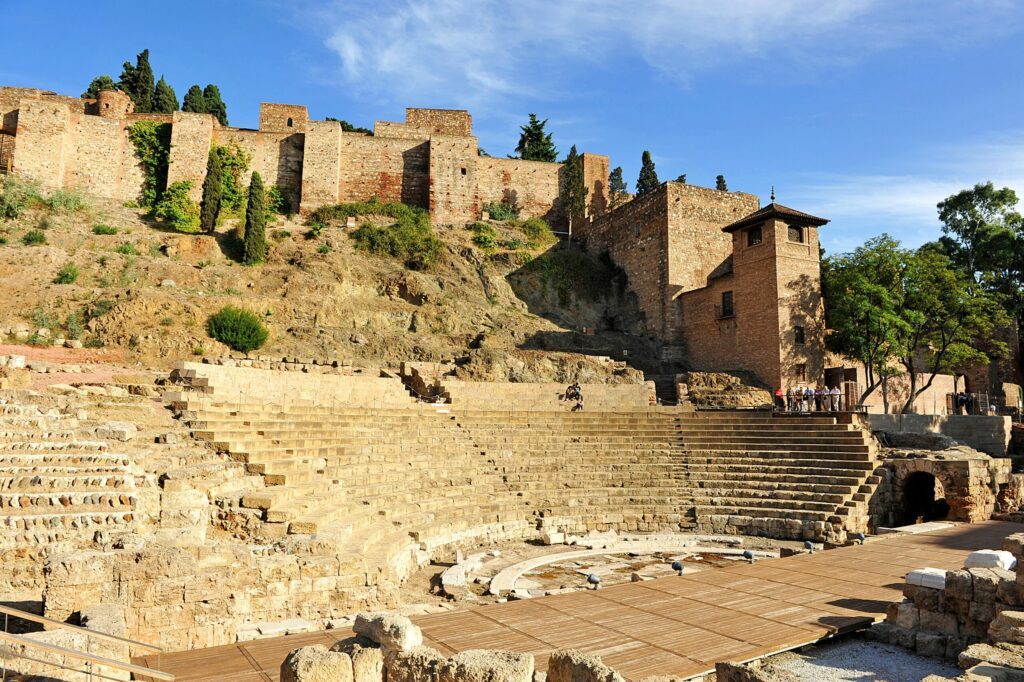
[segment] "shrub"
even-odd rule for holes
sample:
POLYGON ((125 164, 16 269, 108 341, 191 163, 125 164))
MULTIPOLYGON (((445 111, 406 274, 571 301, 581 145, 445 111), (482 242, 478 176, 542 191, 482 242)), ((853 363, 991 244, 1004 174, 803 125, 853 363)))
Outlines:
POLYGON ((96 335, 92 335, 83 342, 83 347, 93 349, 102 348, 104 345, 102 339, 96 335))
POLYGON ((69 313, 65 322, 65 327, 67 338, 74 340, 79 339, 84 331, 81 323, 77 315, 73 313, 69 313))
POLYGON ((193 348, 192 353, 195 356, 200 356, 204 355, 205 351, 203 347, 201 346, 197 346, 193 348))
POLYGON ((198 204, 191 199, 190 194, 192 186, 192 181, 180 181, 172 184, 164 193, 160 201, 153 210, 153 215, 157 218, 166 222, 180 232, 195 232, 200 226, 200 213, 198 204))
POLYGON ((107 299, 99 299, 86 306, 83 310, 84 323, 87 323, 93 319, 103 316, 111 310, 115 305, 114 301, 107 299))
POLYGON ((474 222, 467 227, 473 234, 472 240, 474 244, 486 251, 494 251, 497 247, 497 234, 495 230, 491 225, 481 222, 474 222))
POLYGON ((174 321, 172 317, 165 317, 160 320, 159 324, 162 326, 169 326, 173 325, 174 321))
POLYGON ((267 340, 269 332, 258 316, 253 312, 228 305, 209 318, 207 322, 207 332, 214 339, 239 352, 247 352, 260 348, 267 340))
POLYGON ((291 237, 292 233, 289 231, 284 229, 280 229, 271 233, 271 238, 276 241, 280 241, 291 237))
POLYGON ((133 144, 136 156, 145 170, 145 182, 138 203, 142 206, 153 208, 159 203, 166 187, 170 154, 171 124, 152 121, 138 121, 129 128, 129 138, 133 144))
POLYGON ((38 187, 35 183, 8 176, 0 183, 0 219, 14 219, 20 217, 30 204, 40 200, 38 187))
POLYGON ((210 151, 218 157, 222 170, 222 196, 221 209, 227 212, 236 214, 246 207, 247 201, 247 187, 242 183, 252 158, 236 142, 232 142, 227 145, 214 145, 210 151))
POLYGON ((487 211, 491 219, 502 221, 514 219, 518 217, 519 209, 511 203, 503 202, 491 202, 483 206, 483 210, 487 211))
POLYGON ((36 229, 28 231, 22 238, 22 242, 27 246, 44 245, 48 242, 45 235, 41 230, 36 229))
POLYGON ((97 235, 115 235, 119 232, 117 228, 102 224, 93 225, 92 232, 97 235))
POLYGON ((522 222, 519 226, 521 230, 527 238, 529 248, 537 248, 549 245, 555 242, 556 238, 547 222, 540 218, 534 217, 522 222))
POLYGON ((71 284, 75 282, 79 275, 79 271, 77 267, 74 263, 68 263, 60 269, 53 281, 56 284, 71 284))
POLYGON ((131 256, 135 256, 139 255, 139 253, 132 243, 124 242, 116 247, 115 250, 119 254, 131 256))
POLYGON ((326 254, 330 253, 332 249, 329 244, 323 243, 317 247, 317 252, 321 254, 326 254))
POLYGON ((66 190, 58 189, 52 193, 48 199, 48 203, 51 209, 58 212, 69 213, 79 210, 84 207, 84 201, 81 195, 72 190, 66 190))
POLYGON ((318 236, 320 230, 327 227, 333 222, 352 217, 357 217, 367 215, 378 215, 400 220, 404 218, 413 219, 422 209, 414 208, 399 202, 381 202, 374 197, 370 201, 321 206, 312 213, 307 220, 307 225, 311 226, 318 236))
POLYGON ((332 222, 350 217, 373 215, 390 217, 397 222, 389 226, 379 226, 366 222, 350 234, 358 248, 379 255, 385 255, 402 259, 408 268, 420 270, 429 268, 441 252, 441 242, 434 236, 427 211, 397 202, 381 202, 374 198, 367 202, 361 202, 324 206, 313 212, 306 221, 311 227, 309 238, 318 237, 322 229, 328 227, 332 222))
POLYGON ((292 208, 289 200, 278 185, 268 185, 266 188, 266 205, 269 212, 280 215, 287 215, 292 213, 292 208))

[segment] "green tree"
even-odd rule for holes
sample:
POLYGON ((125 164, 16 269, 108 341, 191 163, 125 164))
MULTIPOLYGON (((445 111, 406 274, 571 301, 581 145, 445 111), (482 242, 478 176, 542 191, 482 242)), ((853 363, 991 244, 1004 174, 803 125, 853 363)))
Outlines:
POLYGON ((951 258, 975 281, 981 281, 983 273, 1001 270, 1013 259, 1011 253, 991 247, 999 245, 1008 236, 1020 236, 1021 216, 1015 209, 1018 202, 1017 194, 1009 188, 996 189, 991 181, 962 191, 943 200, 937 206, 947 249, 951 258))
POLYGON ((208 113, 208 109, 203 94, 203 90, 197 85, 192 85, 189 89, 184 97, 181 110, 185 112, 198 113, 208 113))
POLYGON ((134 104, 135 113, 151 113, 155 87, 154 75, 149 63, 149 50, 145 49, 137 55, 136 64, 132 66, 131 62, 124 62, 123 69, 118 85, 120 89, 130 96, 134 104))
POLYGON ((1009 319, 996 300, 956 268, 947 256, 932 247, 910 252, 886 234, 850 253, 827 259, 823 272, 828 299, 829 348, 864 363, 867 382, 861 401, 901 370, 906 372, 909 390, 901 411, 909 412, 917 398, 932 386, 936 376, 970 365, 987 364, 991 359, 1005 355, 1005 345, 995 339, 995 332, 1009 319))
POLYGON ((676 179, 675 182, 683 184, 687 184, 687 174, 683 173, 684 174, 680 174, 676 179))
POLYGON ((202 189, 202 198, 200 206, 200 226, 203 231, 209 233, 214 232, 223 197, 223 169, 220 155, 212 148, 208 156, 207 170, 202 189))
POLYGON ((335 121, 340 123, 342 131, 347 132, 354 132, 361 133, 373 136, 373 131, 367 128, 355 126, 344 119, 340 119, 332 117, 326 117, 325 121, 335 121))
POLYGON ((723 191, 728 191, 727 184, 724 175, 718 175, 716 178, 716 190, 723 191))
POLYGON ((255 265, 265 262, 267 254, 267 247, 265 233, 267 214, 265 202, 265 189, 259 173, 254 171, 250 182, 248 203, 246 213, 244 240, 244 264, 249 265, 255 265))
POLYGON ((155 113, 162 113, 166 114, 178 111, 179 107, 178 99, 174 90, 165 80, 162 75, 155 87, 154 92, 151 110, 155 113))
POLYGON ((547 119, 540 121, 534 113, 530 113, 528 123, 521 127, 521 137, 515 150, 516 154, 515 158, 538 161, 553 162, 557 160, 557 151, 552 140, 552 134, 545 131, 547 119))
POLYGON ((660 187, 661 183, 658 178, 653 160, 649 151, 645 150, 642 155, 642 166, 638 178, 636 196, 639 197, 660 187))
POLYGON ((623 171, 620 165, 611 171, 609 177, 610 209, 614 209, 625 203, 628 193, 628 188, 623 178, 623 171))
POLYGON ((87 89, 81 96, 84 99, 97 99, 100 91, 117 89, 117 85, 109 75, 102 75, 93 79, 87 89))
POLYGON ((582 157, 578 153, 575 145, 573 145, 564 163, 565 174, 564 191, 564 204, 566 217, 568 221, 570 238, 574 227, 578 226, 584 220, 586 212, 586 197, 589 189, 585 186, 583 163, 582 157))
POLYGON ((212 84, 208 84, 203 91, 203 98, 206 108, 206 112, 211 114, 224 126, 228 126, 228 119, 226 105, 223 101, 218 86, 212 84))

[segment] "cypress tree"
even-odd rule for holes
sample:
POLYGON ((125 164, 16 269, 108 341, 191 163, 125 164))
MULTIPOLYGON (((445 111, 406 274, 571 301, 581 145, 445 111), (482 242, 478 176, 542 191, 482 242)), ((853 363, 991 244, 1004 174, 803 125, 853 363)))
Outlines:
POLYGON ((583 221, 586 211, 586 197, 589 189, 585 186, 583 163, 582 157, 577 153, 576 145, 573 145, 565 161, 564 207, 569 224, 571 233, 572 227, 577 226, 583 221))
POLYGON ((203 97, 206 108, 206 112, 215 116, 222 125, 227 126, 228 124, 226 105, 223 101, 218 86, 209 83, 203 91, 203 97))
POLYGON ((687 174, 683 173, 685 174, 680 174, 676 179, 675 181, 682 184, 687 184, 687 174))
POLYGON ((642 165, 637 182, 637 189, 636 193, 637 197, 657 189, 661 184, 658 178, 650 152, 645 150, 642 155, 642 165))
POLYGON ((249 195, 246 216, 244 239, 244 264, 249 265, 254 265, 262 263, 266 260, 267 248, 265 237, 265 229, 267 216, 265 192, 262 180, 258 172, 254 171, 249 188, 249 195))
POLYGON ((161 77, 155 85, 152 108, 152 112, 157 113, 173 113, 179 109, 178 99, 172 87, 161 77))
POLYGON ((223 168, 220 159, 220 155, 211 150, 208 157, 207 171, 202 190, 202 198, 200 208, 200 220, 202 230, 209 233, 214 232, 223 197, 223 168))
POLYGON ((552 162, 557 160, 557 150, 553 143, 551 134, 545 132, 546 119, 542 121, 538 119, 536 115, 531 112, 528 124, 521 127, 521 136, 515 151, 519 159, 552 162))
POLYGON ((185 112, 200 113, 207 113, 207 107, 204 98, 202 89, 197 85, 193 85, 189 89, 184 97, 181 110, 185 112))
POLYGON ((728 191, 726 181, 724 175, 718 175, 716 178, 716 189, 720 191, 728 191))
POLYGON ((100 91, 107 90, 113 90, 117 89, 117 85, 109 75, 102 75, 93 79, 85 92, 82 93, 81 98, 86 99, 97 99, 100 91))
POLYGON ((128 94, 134 102, 135 112, 140 113, 147 113, 151 112, 155 88, 154 75, 149 63, 149 50, 145 49, 137 55, 136 64, 132 65, 129 61, 124 62, 119 84, 119 88, 128 94))
POLYGON ((624 203, 628 192, 628 188, 623 178, 623 171, 620 165, 611 171, 609 177, 610 207, 612 210, 624 203))

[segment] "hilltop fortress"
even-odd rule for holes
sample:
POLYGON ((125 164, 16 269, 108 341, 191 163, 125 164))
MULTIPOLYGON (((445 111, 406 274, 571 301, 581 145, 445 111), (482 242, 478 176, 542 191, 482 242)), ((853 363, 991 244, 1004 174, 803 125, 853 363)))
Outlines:
MULTIPOLYGON (((259 130, 224 127, 209 113, 136 114, 129 97, 118 91, 103 91, 95 101, 34 89, 0 87, 0 167, 54 188, 71 188, 124 203, 138 199, 145 177, 127 131, 136 121, 155 120, 172 125, 168 183, 192 181, 193 198, 199 200, 210 145, 236 143, 252 157, 252 168, 304 213, 325 205, 378 198, 428 209, 435 224, 461 224, 479 220, 488 202, 515 202, 524 217, 540 216, 558 224, 561 219, 562 164, 481 156, 468 111, 407 108, 405 123, 375 121, 373 135, 343 131, 339 122, 310 120, 305 106, 261 103, 259 130)), ((607 155, 582 154, 588 218, 575 232, 592 254, 606 253, 624 271, 646 317, 648 334, 662 343, 666 360, 683 360, 694 369, 748 370, 771 387, 824 379, 823 314, 817 229, 828 221, 772 203, 762 208, 756 195, 710 189, 673 182, 610 211, 607 155)))

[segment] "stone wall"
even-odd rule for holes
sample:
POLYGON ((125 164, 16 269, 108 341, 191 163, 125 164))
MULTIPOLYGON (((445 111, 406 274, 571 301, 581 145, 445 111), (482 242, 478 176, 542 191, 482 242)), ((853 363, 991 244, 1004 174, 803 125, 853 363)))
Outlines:
POLYGON ((213 115, 185 112, 174 112, 171 142, 171 159, 168 171, 168 186, 180 181, 192 181, 191 198, 198 202, 202 196, 202 185, 205 177, 215 122, 213 115))
POLYGON ((307 107, 303 105, 295 105, 268 103, 260 103, 260 118, 259 129, 263 132, 300 133, 305 131, 309 120, 307 107))
POLYGON ((944 435, 994 457, 1006 457, 1010 445, 1012 422, 1009 417, 987 416, 939 416, 908 414, 869 414, 866 418, 872 431, 888 431, 924 434, 928 433, 944 435))
MULTIPOLYGON (((266 186, 275 185, 279 187, 293 209, 298 211, 302 187, 304 160, 305 134, 298 132, 290 132, 286 129, 276 132, 268 132, 218 127, 213 130, 213 142, 220 145, 236 144, 252 158, 249 168, 243 179, 243 184, 248 185, 253 171, 258 171, 266 186)), ((306 124, 303 120, 302 129, 306 129, 306 124)))
POLYGON ((466 222, 466 217, 474 218, 480 215, 480 206, 477 194, 477 139, 473 137, 448 137, 432 136, 429 145, 429 207, 433 222, 440 224, 466 222))
POLYGON ((338 196, 340 202, 365 201, 375 196, 381 201, 398 201, 425 209, 429 207, 430 181, 430 143, 422 138, 386 138, 355 133, 342 133, 339 152, 339 172, 340 182, 338 196))
POLYGON ((304 137, 303 163, 301 175, 301 212, 309 212, 322 205, 336 204, 339 200, 341 181, 341 159, 342 133, 339 121, 310 121, 304 137))
POLYGON ((513 203, 520 207, 520 218, 540 217, 551 222, 557 222, 561 214, 560 202, 561 164, 494 157, 476 157, 476 172, 477 192, 480 206, 494 202, 513 203))
POLYGON ((453 110, 422 108, 406 108, 406 125, 419 129, 431 135, 454 136, 460 136, 464 137, 472 135, 472 118, 468 111, 462 110, 453 110))
POLYGON ((36 100, 27 100, 22 102, 18 115, 17 146, 14 166, 19 174, 37 181, 44 187, 53 189, 63 187, 68 154, 67 139, 70 126, 71 113, 64 103, 36 100))

